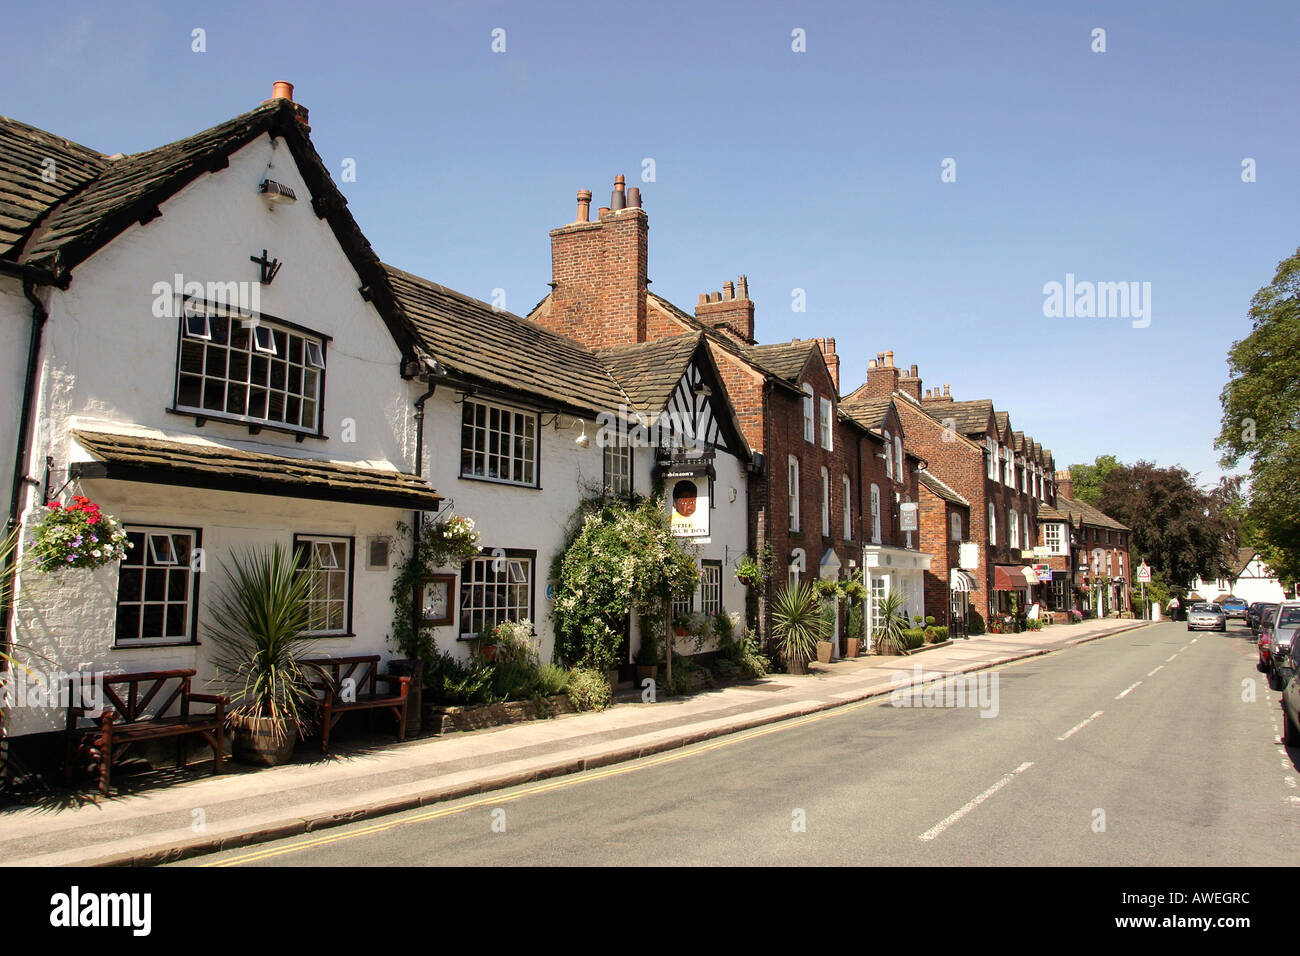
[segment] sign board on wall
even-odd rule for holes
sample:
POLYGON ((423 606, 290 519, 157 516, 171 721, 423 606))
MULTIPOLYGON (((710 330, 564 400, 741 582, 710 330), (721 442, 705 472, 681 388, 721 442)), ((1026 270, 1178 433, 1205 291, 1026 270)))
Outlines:
POLYGON ((965 570, 972 570, 977 568, 979 564, 979 545, 975 542, 964 542, 959 544, 959 566, 965 570))
POLYGON ((900 517, 900 530, 904 532, 914 531, 918 531, 918 505, 914 502, 906 502, 899 505, 900 517))
POLYGON ((668 491, 671 505, 670 526, 671 534, 676 537, 689 538, 707 537, 710 533, 710 514, 709 485, 707 475, 695 473, 676 473, 670 472, 665 475, 665 486, 668 491))

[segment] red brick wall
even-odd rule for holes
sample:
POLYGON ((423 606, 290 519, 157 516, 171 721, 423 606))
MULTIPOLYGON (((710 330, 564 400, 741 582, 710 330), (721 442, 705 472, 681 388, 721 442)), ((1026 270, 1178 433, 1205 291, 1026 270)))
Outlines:
POLYGON ((553 284, 549 310, 537 316, 538 323, 596 349, 646 341, 647 327, 648 220, 642 208, 631 207, 606 213, 598 222, 573 223, 551 231, 553 284))

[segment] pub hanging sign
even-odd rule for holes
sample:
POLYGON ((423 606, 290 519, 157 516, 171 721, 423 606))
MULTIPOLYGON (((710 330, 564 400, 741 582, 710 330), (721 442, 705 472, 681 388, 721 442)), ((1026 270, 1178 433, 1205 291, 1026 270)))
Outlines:
POLYGON ((673 462, 662 474, 670 512, 670 532, 674 537, 687 538, 707 537, 710 533, 710 482, 709 469, 705 463, 693 463, 673 462))

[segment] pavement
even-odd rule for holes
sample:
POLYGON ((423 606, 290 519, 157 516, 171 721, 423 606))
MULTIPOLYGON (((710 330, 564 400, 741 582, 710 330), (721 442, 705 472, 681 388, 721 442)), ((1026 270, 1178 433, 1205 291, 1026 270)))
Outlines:
POLYGON ((0 864, 11 866, 117 866, 152 865, 255 844, 644 757, 725 735, 886 695, 898 687, 1050 653, 1147 625, 1143 620, 1101 620, 1012 635, 987 635, 925 650, 907 657, 865 657, 818 666, 807 676, 780 674, 686 697, 615 705, 607 710, 367 748, 358 748, 275 768, 232 771, 219 776, 188 776, 174 785, 105 799, 83 792, 83 802, 60 801, 0 810, 0 864))

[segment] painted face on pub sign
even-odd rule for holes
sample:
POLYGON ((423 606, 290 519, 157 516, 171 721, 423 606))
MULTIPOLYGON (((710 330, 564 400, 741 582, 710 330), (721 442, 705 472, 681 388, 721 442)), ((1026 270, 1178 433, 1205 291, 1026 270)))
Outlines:
POLYGON ((684 517, 690 517, 695 513, 697 504, 697 486, 693 481, 681 480, 676 483, 673 489, 674 510, 684 517))

